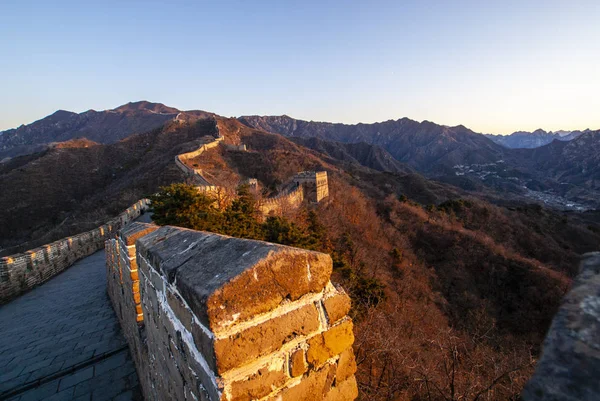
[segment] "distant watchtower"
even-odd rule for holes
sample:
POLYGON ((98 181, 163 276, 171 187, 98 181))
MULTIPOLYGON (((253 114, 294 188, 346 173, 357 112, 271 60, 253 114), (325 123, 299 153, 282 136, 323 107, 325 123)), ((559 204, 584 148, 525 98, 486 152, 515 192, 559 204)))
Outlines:
POLYGON ((293 180, 296 184, 303 186, 305 193, 304 197, 310 202, 317 203, 328 196, 328 186, 327 171, 304 171, 296 174, 293 180))

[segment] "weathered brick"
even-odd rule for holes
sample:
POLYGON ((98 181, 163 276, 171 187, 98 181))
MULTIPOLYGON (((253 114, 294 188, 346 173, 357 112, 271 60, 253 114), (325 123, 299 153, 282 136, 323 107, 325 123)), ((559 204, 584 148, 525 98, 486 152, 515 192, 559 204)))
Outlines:
POLYGON ((332 380, 332 377, 335 373, 335 366, 328 364, 319 369, 320 370, 310 371, 304 376, 300 382, 292 387, 285 388, 279 393, 269 397, 268 401, 311 401, 322 400, 325 394, 329 392, 332 380))
POLYGON ((192 322, 191 331, 193 338, 194 343, 196 347, 204 357, 206 361, 209 366, 213 371, 217 371, 216 359, 214 349, 214 340, 207 334, 203 328, 199 326, 196 322, 192 322))
POLYGON ((354 355, 352 348, 346 348, 340 355, 338 362, 336 374, 336 381, 340 382, 345 380, 356 372, 357 367, 354 355))
POLYGON ((346 380, 340 382, 336 380, 336 386, 331 388, 329 392, 324 397, 323 401, 351 401, 355 400, 358 396, 358 390, 356 380, 353 375, 346 380))
POLYGON ((151 224, 136 222, 131 224, 120 230, 119 235, 122 240, 126 246, 130 246, 135 245, 135 241, 140 238, 160 228, 159 226, 151 224))
POLYGON ((334 295, 323 300, 323 305, 326 312, 328 318, 329 324, 333 324, 345 317, 348 313, 350 311, 351 303, 350 297, 342 290, 334 295))
POLYGON ((137 240, 138 252, 152 264, 171 283, 176 283, 179 292, 190 306, 199 320, 216 332, 235 324, 252 319, 256 315, 273 310, 287 299, 294 301, 306 294, 320 292, 328 282, 332 268, 331 258, 325 254, 257 241, 226 237, 220 235, 176 228, 166 226, 137 240))
POLYGON ((281 358, 261 368, 255 373, 243 380, 235 381, 231 383, 231 396, 230 401, 248 401, 262 398, 283 385, 288 379, 285 370, 285 360, 281 358))
POLYGON ((291 352, 289 360, 290 362, 290 376, 295 377, 302 375, 307 371, 308 367, 306 360, 305 353, 305 349, 300 348, 291 352))
POLYGON ((217 358, 218 373, 221 373, 233 368, 238 367, 258 357, 266 355, 277 350, 284 344, 298 336, 304 336, 319 329, 319 317, 315 307, 312 303, 252 327, 246 329, 225 339, 220 339, 215 342, 215 351, 217 358))
POLYGON ((346 320, 337 325, 332 327, 327 331, 320 334, 312 338, 308 341, 309 347, 307 354, 308 363, 312 366, 319 366, 332 357, 339 354, 347 348, 351 346, 354 341, 354 337, 352 329, 353 327, 351 320, 346 320))

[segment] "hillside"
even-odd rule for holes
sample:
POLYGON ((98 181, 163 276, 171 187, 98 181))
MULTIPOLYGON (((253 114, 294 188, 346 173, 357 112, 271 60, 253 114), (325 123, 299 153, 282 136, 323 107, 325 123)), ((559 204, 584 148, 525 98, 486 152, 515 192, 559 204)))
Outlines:
MULTIPOLYGON (((500 384, 490 393, 488 399, 509 399, 516 396, 531 373, 546 329, 576 269, 579 253, 596 248, 600 235, 577 220, 537 206, 502 208, 474 199, 458 199, 460 191, 428 180, 417 174, 380 172, 347 160, 345 153, 339 161, 321 142, 322 151, 309 150, 282 137, 246 127, 231 119, 219 119, 221 134, 247 144, 251 151, 241 152, 217 148, 199 167, 213 178, 225 177, 256 178, 267 188, 274 188, 297 171, 305 169, 328 170, 331 198, 313 209, 324 227, 334 260, 336 280, 351 292, 355 303, 356 352, 359 363, 359 383, 362 400, 427 399, 424 377, 448 396, 452 386, 444 371, 456 350, 460 349, 455 385, 471 399, 499 376, 500 384), (415 203, 410 190, 419 178, 424 186, 411 192, 425 199, 415 203), (384 285, 385 302, 378 298, 377 287, 384 285)), ((310 227, 306 211, 300 210, 286 216, 300 227, 310 227)))
MULTIPOLYGON (((532 201, 554 208, 568 210, 585 210, 600 208, 600 198, 597 186, 596 160, 592 154, 596 148, 596 131, 581 131, 549 133, 539 130, 533 133, 519 132, 507 137, 493 137, 489 139, 462 126, 448 127, 425 121, 421 123, 406 118, 378 123, 349 125, 298 120, 287 116, 246 116, 238 118, 245 125, 294 138, 317 138, 324 141, 351 144, 365 143, 380 147, 396 159, 428 177, 460 188, 475 196, 499 203, 506 201, 532 201), (528 143, 521 146, 517 143, 522 140, 528 143), (544 145, 544 141, 553 141, 549 144, 544 145), (584 152, 584 147, 591 152, 584 152)), ((340 156, 349 152, 325 147, 314 141, 305 143, 309 146, 340 156)), ((367 162, 369 155, 355 160, 363 164, 385 171, 386 167, 378 166, 376 162, 367 162)))
POLYGON ((135 135, 114 144, 94 144, 86 140, 75 140, 58 144, 41 153, 14 158, 7 163, 0 164, 0 187, 7 188, 0 197, 0 249, 8 248, 3 253, 12 253, 95 227, 142 197, 157 190, 159 186, 183 179, 181 172, 174 166, 173 159, 176 154, 194 149, 198 138, 214 132, 214 120, 209 119, 183 124, 175 122, 143 134, 135 135))
POLYGON ((314 137, 307 138, 295 137, 291 137, 292 141, 303 146, 320 152, 326 154, 335 159, 359 164, 380 171, 398 173, 414 172, 414 170, 405 164, 399 162, 385 150, 378 146, 368 144, 364 142, 356 143, 346 143, 327 141, 314 137))
MULTIPOLYGON (((157 103, 142 101, 127 104, 111 110, 100 111, 90 110, 79 114, 67 111, 60 110, 45 118, 20 127, 2 132, 0 136, 0 160, 11 157, 38 152, 48 145, 54 142, 62 142, 77 138, 84 137, 92 141, 104 144, 114 143, 136 133, 143 133, 161 126, 177 118, 180 111, 176 109, 157 103)), ((212 114, 199 111, 188 112, 195 117, 208 117, 212 114)))
POLYGON ((518 169, 536 180, 528 186, 534 189, 533 184, 541 189, 573 201, 588 205, 592 208, 600 208, 600 159, 599 155, 600 149, 600 131, 590 131, 568 142, 556 140, 545 146, 529 150, 521 149, 517 150, 517 157, 518 169))
POLYGON ((362 400, 427 399, 427 382, 447 397, 453 385, 470 400, 496 380, 500 383, 486 393, 489 399, 509 399, 517 395, 532 371, 543 336, 573 275, 579 253, 595 249, 600 241, 600 225, 582 219, 581 215, 571 216, 534 206, 518 205, 507 209, 467 197, 465 192, 447 184, 432 181, 398 163, 386 164, 386 153, 366 143, 353 146, 319 140, 292 140, 241 124, 238 120, 217 117, 195 121, 175 121, 153 130, 109 145, 78 139, 54 146, 38 154, 15 158, 0 166, 0 186, 13 189, 0 196, 0 220, 2 247, 25 242, 24 248, 93 227, 137 198, 157 192, 159 186, 185 180, 174 164, 174 155, 196 149, 199 137, 215 134, 215 120, 226 143, 248 145, 249 152, 217 147, 192 160, 214 184, 231 186, 246 178, 257 178, 264 189, 275 193, 293 174, 303 170, 327 170, 329 179, 330 198, 316 206, 287 211, 285 216, 298 227, 319 231, 319 249, 333 254, 335 281, 343 284, 353 298, 359 386, 362 400), (452 363, 456 370, 456 380, 452 383, 444 371, 452 363), (310 221, 310 210, 316 213, 317 221, 310 221), (387 171, 399 166, 403 171, 387 171), (459 349, 461 358, 453 359, 459 349))
POLYGON ((378 123, 349 125, 298 120, 287 116, 243 116, 238 119, 248 126, 274 133, 278 133, 290 137, 299 137, 303 138, 316 137, 324 140, 351 143, 363 142, 379 146, 388 152, 399 161, 405 163, 423 173, 432 174, 452 173, 453 166, 459 164, 481 164, 495 162, 502 159, 505 151, 503 147, 463 126, 449 127, 426 121, 420 123, 406 118, 378 123))
MULTIPOLYGON (((297 120, 287 116, 248 116, 237 119, 247 126, 273 133, 282 133, 302 145, 325 153, 329 156, 353 164, 357 163, 377 170, 400 174, 415 171, 446 184, 458 187, 472 195, 498 203, 506 201, 533 201, 554 208, 572 210, 586 210, 600 207, 598 192, 595 188, 593 166, 583 170, 573 158, 565 155, 565 162, 548 176, 544 162, 535 161, 549 151, 540 147, 529 149, 510 149, 510 147, 535 147, 554 137, 562 142, 590 131, 562 131, 551 133, 539 130, 532 133, 517 132, 509 136, 491 136, 491 140, 462 126, 448 127, 425 121, 420 123, 406 118, 371 124, 348 125, 297 120)), ((6 131, 0 135, 0 160, 6 163, 10 157, 42 152, 54 143, 80 138, 103 144, 113 143, 137 132, 144 132, 170 121, 185 122, 216 115, 202 111, 182 111, 157 103, 143 101, 128 104, 103 112, 90 111, 79 114, 61 111, 29 125, 6 131)))

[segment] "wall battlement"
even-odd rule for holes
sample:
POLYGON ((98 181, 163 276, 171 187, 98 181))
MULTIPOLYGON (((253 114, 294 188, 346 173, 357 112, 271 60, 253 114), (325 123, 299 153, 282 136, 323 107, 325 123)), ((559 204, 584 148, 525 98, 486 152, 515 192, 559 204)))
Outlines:
POLYGON ((329 280, 332 268, 331 258, 324 254, 258 241, 247 240, 167 226, 163 227, 135 223, 106 243, 109 293, 133 354, 144 395, 147 400, 170 400, 233 401, 266 400, 313 401, 354 400, 357 395, 351 319, 347 316, 351 301, 341 288, 336 288, 329 280))
POLYGON ((224 140, 223 136, 214 137, 210 136, 202 138, 204 144, 194 151, 177 155, 175 158, 175 163, 187 176, 192 178, 198 186, 202 187, 205 186, 213 186, 202 174, 202 169, 195 169, 185 164, 186 161, 199 156, 206 151, 214 148, 218 146, 220 142, 224 140))
MULTIPOLYGON (((329 196, 327 172, 323 171, 304 171, 298 173, 293 177, 289 186, 276 196, 259 201, 258 210, 264 215, 279 214, 285 211, 298 208, 306 198, 310 203, 317 203, 329 196)), ((232 196, 231 191, 224 187, 211 184, 203 175, 202 170, 193 168, 187 165, 186 161, 198 157, 207 150, 215 148, 225 139, 219 134, 217 137, 207 136, 201 140, 205 143, 194 151, 177 155, 175 159, 176 165, 189 177, 193 179, 199 191, 220 198, 222 194, 227 194, 228 199, 232 196)), ((245 145, 235 145, 223 144, 230 150, 243 151, 247 150, 245 145)), ((257 185, 256 179, 249 179, 245 181, 250 185, 257 185)))
POLYGON ((143 198, 127 209, 117 217, 96 229, 61 239, 52 243, 35 248, 26 252, 5 257, 0 259, 0 304, 6 303, 36 286, 41 284, 70 266, 81 258, 88 256, 104 247, 105 240, 116 233, 119 229, 133 220, 148 209, 149 201, 143 198))
POLYGON ((326 171, 305 171, 297 174, 292 178, 290 185, 275 197, 264 199, 259 202, 258 208, 263 215, 279 214, 285 211, 298 208, 305 199, 312 203, 318 203, 329 196, 327 173, 326 171))
POLYGON ((264 199, 258 202, 258 209, 263 215, 267 216, 271 214, 278 214, 288 210, 296 209, 301 205, 304 199, 304 189, 301 185, 287 191, 285 191, 274 197, 264 199))

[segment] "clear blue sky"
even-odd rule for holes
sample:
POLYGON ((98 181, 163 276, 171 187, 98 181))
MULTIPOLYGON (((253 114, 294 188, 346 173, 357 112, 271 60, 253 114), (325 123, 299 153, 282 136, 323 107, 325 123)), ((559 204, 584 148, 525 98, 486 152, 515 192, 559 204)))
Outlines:
POLYGON ((600 128, 600 0, 444 1, 322 1, 61 1, 2 0, 0 6, 0 130, 31 122, 62 108, 76 112, 113 108, 130 101, 151 100, 182 109, 203 109, 227 116, 250 114, 286 114, 303 119, 352 123, 380 121, 405 117, 451 125, 463 124, 479 132, 506 133, 516 130, 600 128))

